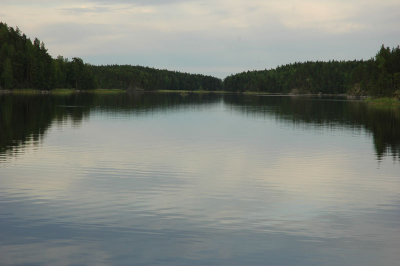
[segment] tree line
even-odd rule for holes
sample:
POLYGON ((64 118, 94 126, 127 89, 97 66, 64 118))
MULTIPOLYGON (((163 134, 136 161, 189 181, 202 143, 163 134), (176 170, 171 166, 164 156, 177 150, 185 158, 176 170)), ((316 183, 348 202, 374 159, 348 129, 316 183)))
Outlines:
POLYGON ((84 63, 82 59, 75 57, 70 60, 61 56, 54 59, 48 54, 45 44, 36 38, 32 41, 17 28, 10 27, 5 23, 0 22, 0 89, 22 89, 29 88, 41 90, 51 90, 57 88, 67 88, 79 90, 106 89, 141 90, 147 91, 164 90, 185 90, 192 91, 197 90, 216 91, 223 90, 233 92, 250 92, 285 93, 338 94, 347 93, 357 95, 390 96, 400 97, 400 47, 392 48, 382 46, 374 58, 367 60, 316 62, 300 62, 279 66, 274 69, 258 71, 249 71, 229 76, 223 80, 210 76, 155 69, 148 67, 125 65, 110 65, 96 66, 84 63))
POLYGON ((126 65, 118 65, 96 66, 91 65, 90 68, 95 77, 98 87, 104 89, 122 89, 151 91, 158 90, 186 90, 193 91, 197 90, 216 91, 222 90, 222 81, 215 77, 198 74, 192 74, 177 72, 178 71, 161 70, 147 67, 126 65))
POLYGON ((61 56, 54 59, 48 54, 45 44, 35 37, 33 42, 17 28, 10 27, 5 23, 0 22, 0 89, 24 89, 29 88, 41 90, 51 90, 57 88, 67 88, 79 90, 104 89, 130 89, 151 91, 156 90, 203 90, 216 91, 222 89, 222 81, 214 77, 196 74, 183 73, 174 71, 162 70, 147 67, 124 65, 118 65, 96 66, 84 63, 82 59, 75 57, 70 60, 61 56))
POLYGON ((71 61, 61 56, 54 59, 48 54, 45 44, 35 37, 33 42, 17 28, 8 27, 7 24, 0 22, 0 87, 3 89, 24 89, 29 88, 41 90, 50 90, 56 88, 65 88, 88 89, 94 88, 95 82, 89 66, 83 62, 81 58, 73 58, 71 61))
POLYGON ((238 92, 257 92, 280 93, 342 94, 346 93, 358 95, 387 96, 400 96, 400 46, 391 49, 383 45, 375 57, 365 61, 363 60, 346 61, 312 62, 308 61, 303 63, 297 62, 293 64, 282 65, 274 69, 258 71, 249 71, 229 76, 224 81, 224 90, 238 92))

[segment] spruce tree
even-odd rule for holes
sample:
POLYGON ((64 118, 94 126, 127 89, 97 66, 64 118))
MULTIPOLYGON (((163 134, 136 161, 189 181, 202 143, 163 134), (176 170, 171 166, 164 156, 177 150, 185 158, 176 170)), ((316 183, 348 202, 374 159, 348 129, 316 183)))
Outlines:
POLYGON ((4 89, 10 89, 12 88, 13 78, 12 66, 10 58, 7 58, 5 61, 3 68, 3 71, 1 75, 1 84, 4 89))

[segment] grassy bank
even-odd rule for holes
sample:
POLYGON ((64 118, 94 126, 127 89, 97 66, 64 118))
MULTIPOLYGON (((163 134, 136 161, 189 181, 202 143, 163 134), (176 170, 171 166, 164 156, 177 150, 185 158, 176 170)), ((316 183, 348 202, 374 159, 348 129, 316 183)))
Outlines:
POLYGON ((107 94, 120 93, 124 93, 126 92, 125 90, 115 89, 100 89, 90 90, 84 91, 86 90, 80 91, 79 91, 72 89, 54 89, 56 90, 52 90, 51 93, 57 94, 61 94, 80 93, 92 93, 107 94))
POLYGON ((280 94, 273 93, 263 92, 253 92, 247 91, 242 93, 245 95, 282 95, 280 94))
POLYGON ((365 100, 368 104, 377 106, 381 106, 396 107, 400 106, 400 102, 398 99, 394 98, 385 97, 383 98, 368 98, 365 100))
POLYGON ((49 91, 45 91, 33 89, 15 89, 8 91, 1 91, 3 92, 7 92, 19 94, 39 94, 43 93, 56 94, 64 94, 81 93, 79 92, 86 93, 84 92, 91 93, 99 93, 103 94, 116 93, 126 93, 126 90, 114 89, 98 89, 85 91, 81 91, 72 89, 63 89, 59 88, 61 89, 54 89, 49 91))
POLYGON ((225 93, 230 93, 232 92, 224 91, 213 91, 197 90, 193 91, 183 90, 159 90, 156 92, 165 93, 186 93, 184 94, 191 93, 197 93, 201 94, 214 93, 218 94, 225 93))
POLYGON ((128 92, 126 90, 118 89, 97 89, 93 90, 89 90, 84 92, 92 93, 109 94, 120 93, 124 93, 128 92))
POLYGON ((75 90, 71 89, 55 89, 49 92, 52 92, 50 93, 57 94, 70 94, 75 93, 75 90))
POLYGON ((34 89, 14 89, 10 91, 10 92, 18 94, 34 94, 39 93, 41 92, 34 89))

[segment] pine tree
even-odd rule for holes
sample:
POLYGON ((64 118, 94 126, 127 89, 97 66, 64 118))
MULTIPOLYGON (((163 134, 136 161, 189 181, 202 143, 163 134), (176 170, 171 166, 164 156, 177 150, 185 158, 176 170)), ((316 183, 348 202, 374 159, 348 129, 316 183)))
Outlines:
POLYGON ((12 87, 13 77, 12 66, 10 58, 7 58, 5 61, 3 68, 3 71, 1 75, 1 84, 4 89, 11 89, 12 87))

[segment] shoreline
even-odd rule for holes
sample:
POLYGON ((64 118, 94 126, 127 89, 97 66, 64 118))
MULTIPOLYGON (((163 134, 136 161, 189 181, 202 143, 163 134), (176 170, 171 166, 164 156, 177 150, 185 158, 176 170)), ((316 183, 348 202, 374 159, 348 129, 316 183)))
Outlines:
POLYGON ((127 90, 113 89, 106 90, 106 89, 87 90, 83 91, 84 90, 64 89, 56 89, 48 91, 46 90, 25 89, 16 89, 14 90, 0 90, 0 94, 63 94, 84 93, 124 93, 128 92, 127 90))
POLYGON ((383 97, 379 98, 369 98, 365 99, 365 102, 369 105, 373 106, 388 107, 400 107, 400 100, 394 97, 393 98, 387 97, 383 97))
POLYGON ((232 94, 250 96, 280 96, 303 97, 346 97, 349 99, 360 100, 364 101, 369 104, 374 105, 386 105, 395 106, 400 105, 400 100, 395 97, 379 97, 375 98, 371 96, 357 96, 349 94, 307 94, 279 93, 257 92, 242 92, 220 91, 207 91, 203 90, 199 91, 179 90, 156 90, 152 91, 134 90, 110 89, 81 90, 67 89, 56 89, 48 91, 31 89, 16 89, 14 90, 0 90, 0 94, 46 94, 63 95, 77 93, 91 93, 106 94, 129 93, 142 93, 146 92, 153 93, 178 93, 182 95, 193 94, 232 94))

